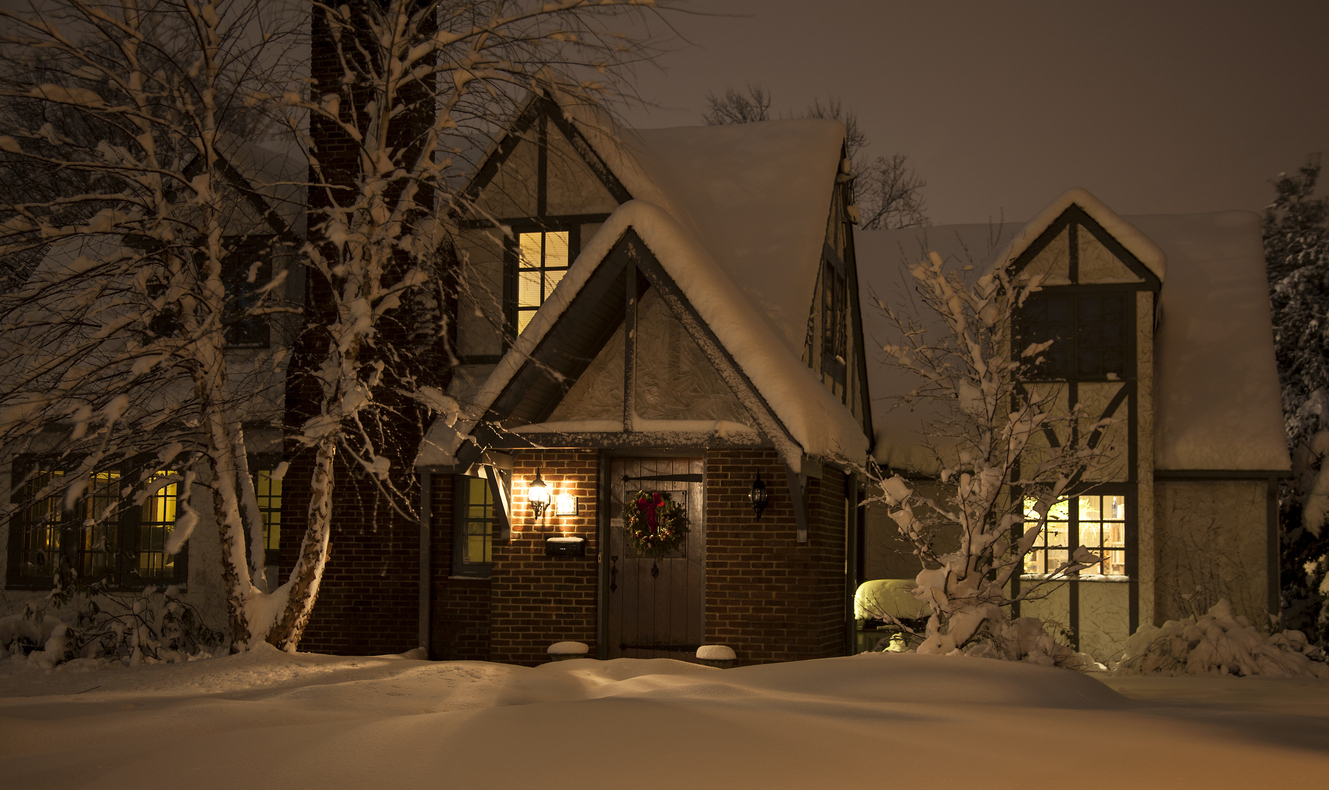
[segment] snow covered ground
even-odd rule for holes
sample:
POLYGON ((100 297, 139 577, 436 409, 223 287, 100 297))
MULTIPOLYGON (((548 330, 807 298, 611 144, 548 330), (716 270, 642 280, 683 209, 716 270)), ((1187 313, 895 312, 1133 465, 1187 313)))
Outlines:
POLYGON ((74 662, 52 672, 12 660, 0 663, 0 786, 15 788, 364 788, 420 786, 458 788, 702 788, 1079 787, 1219 788, 1322 787, 1329 772, 1329 681, 1223 677, 1114 679, 981 659, 882 654, 721 670, 669 660, 572 660, 531 668, 476 662, 429 662, 398 656, 352 658, 267 650, 240 656, 131 668, 74 662))

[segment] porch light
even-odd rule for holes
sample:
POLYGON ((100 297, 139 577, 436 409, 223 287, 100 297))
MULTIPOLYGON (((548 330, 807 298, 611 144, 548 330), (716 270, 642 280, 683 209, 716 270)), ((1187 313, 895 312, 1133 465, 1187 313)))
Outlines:
POLYGON ((749 496, 755 515, 755 520, 759 520, 768 503, 768 494, 765 483, 762 480, 758 471, 750 488, 749 496))
POLYGON ((534 481, 528 486, 528 500, 536 518, 540 518, 547 508, 549 504, 549 500, 550 496, 548 487, 541 477, 538 469, 534 481))
POLYGON ((575 495, 568 493, 557 494, 554 500, 555 516, 575 516, 579 515, 579 504, 578 499, 575 495))

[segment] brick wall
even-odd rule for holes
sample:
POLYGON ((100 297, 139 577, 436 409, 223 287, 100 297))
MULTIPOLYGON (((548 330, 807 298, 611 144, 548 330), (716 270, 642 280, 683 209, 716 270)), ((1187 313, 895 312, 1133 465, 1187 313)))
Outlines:
POLYGON ((554 642, 568 640, 585 642, 595 656, 597 613, 597 525, 598 452, 577 450, 539 450, 522 452, 514 462, 512 507, 514 516, 511 541, 495 546, 492 575, 491 660, 531 665, 547 661, 546 648, 554 642), (580 499, 580 516, 558 517, 550 513, 537 521, 531 514, 526 488, 538 471, 554 493, 572 493, 580 499), (563 535, 579 535, 587 541, 585 557, 563 558, 545 556, 544 537, 563 535))
MULTIPOLYGON (((330 552, 316 604, 299 649, 347 655, 370 655, 405 651, 418 646, 418 522, 402 518, 381 499, 375 486, 358 468, 349 468, 339 456, 335 472, 330 552)), ((283 493, 284 523, 280 556, 283 582, 297 556, 308 510, 312 452, 287 453, 291 463, 283 493)))
POLYGON ((731 646, 744 664, 842 655, 845 629, 844 576, 845 540, 845 486, 843 474, 827 467, 822 478, 808 480, 809 542, 798 544, 793 506, 783 467, 774 451, 766 450, 708 451, 706 462, 707 585, 706 590, 706 642, 731 646), (767 486, 770 503, 759 521, 754 521, 747 493, 758 470, 767 486))

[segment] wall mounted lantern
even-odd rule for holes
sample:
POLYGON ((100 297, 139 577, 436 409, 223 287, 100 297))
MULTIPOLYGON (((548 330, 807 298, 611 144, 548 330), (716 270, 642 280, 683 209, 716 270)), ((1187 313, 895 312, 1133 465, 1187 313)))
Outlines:
POLYGON ((755 520, 759 520, 768 503, 768 494, 765 483, 762 480, 758 471, 752 483, 749 494, 751 504, 755 514, 755 520))
POLYGON ((528 486, 528 500, 536 519, 539 519, 548 507, 550 498, 550 493, 546 484, 541 478, 539 468, 534 481, 528 486))

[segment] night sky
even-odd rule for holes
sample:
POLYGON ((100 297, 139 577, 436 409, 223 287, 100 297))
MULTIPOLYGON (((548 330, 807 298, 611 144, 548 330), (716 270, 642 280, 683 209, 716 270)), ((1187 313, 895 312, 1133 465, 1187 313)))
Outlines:
MULTIPOLYGON (((1329 3, 1322 0, 1059 0, 661 0, 695 12, 665 15, 685 39, 636 75, 637 90, 655 107, 626 109, 627 122, 642 128, 700 124, 707 94, 758 83, 774 95, 773 111, 799 112, 816 98, 838 97, 856 113, 872 144, 866 155, 908 154, 925 180, 928 214, 934 224, 1028 219, 1068 187, 1085 187, 1121 214, 1201 212, 1236 208, 1259 211, 1272 199, 1271 177, 1306 163, 1308 153, 1329 151, 1329 3)), ((0 0, 2 7, 26 7, 28 0, 0 0)))
POLYGON ((1271 200, 1270 178, 1303 165, 1311 152, 1329 151, 1329 2, 1139 1, 999 2, 995 0, 709 0, 688 6, 730 16, 672 15, 672 22, 689 41, 638 74, 638 91, 658 108, 628 110, 629 122, 642 127, 699 124, 707 92, 759 83, 774 95, 773 110, 799 111, 817 97, 839 96, 857 115, 870 140, 869 155, 908 154, 925 180, 928 213, 934 224, 1028 219, 1069 186, 1085 187, 1120 213, 1182 213, 1234 209, 1260 210, 1271 200))

